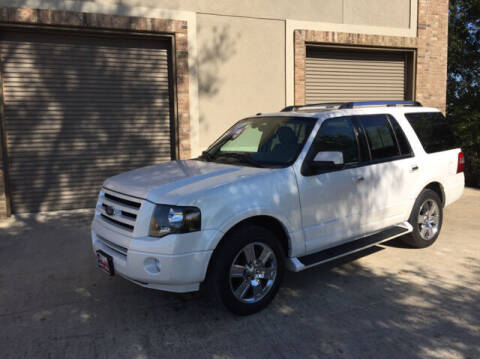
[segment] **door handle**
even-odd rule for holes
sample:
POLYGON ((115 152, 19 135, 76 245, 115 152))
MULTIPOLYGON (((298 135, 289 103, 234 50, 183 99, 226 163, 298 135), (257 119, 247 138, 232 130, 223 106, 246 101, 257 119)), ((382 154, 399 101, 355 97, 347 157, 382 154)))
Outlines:
POLYGON ((411 172, 417 171, 419 168, 417 165, 413 165, 411 168, 411 172))
POLYGON ((353 182, 355 183, 359 183, 365 180, 363 176, 355 176, 357 177, 352 177, 353 182))

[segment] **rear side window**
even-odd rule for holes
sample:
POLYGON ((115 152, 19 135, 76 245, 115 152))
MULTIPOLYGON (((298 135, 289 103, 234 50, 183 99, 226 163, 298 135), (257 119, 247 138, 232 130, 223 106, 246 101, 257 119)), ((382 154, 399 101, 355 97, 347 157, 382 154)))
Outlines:
POLYGON ((391 126, 386 116, 384 115, 369 115, 367 116, 360 116, 358 117, 365 131, 367 138, 372 158, 372 160, 376 160, 394 157, 399 155, 399 151, 395 137, 391 126))
POLYGON ((428 112, 426 113, 406 113, 405 115, 418 137, 424 149, 427 153, 431 153, 453 149, 458 147, 455 138, 453 131, 451 129, 449 124, 443 115, 439 112, 428 112))
POLYGON ((397 140, 401 153, 401 155, 408 155, 412 154, 412 150, 410 145, 405 134, 395 118, 390 115, 388 115, 388 117, 395 133, 397 140))

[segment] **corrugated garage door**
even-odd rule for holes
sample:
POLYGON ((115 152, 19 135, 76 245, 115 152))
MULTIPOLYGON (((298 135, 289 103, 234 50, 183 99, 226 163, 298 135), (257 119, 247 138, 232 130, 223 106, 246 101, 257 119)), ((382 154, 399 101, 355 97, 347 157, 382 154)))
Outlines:
POLYGON ((168 45, 164 40, 147 38, 108 37, 70 34, 21 32, 4 32, 0 36, 4 93, 4 102, 9 162, 9 177, 12 208, 15 213, 94 207, 99 189, 104 179, 115 174, 138 167, 169 160, 171 156, 171 132, 170 95, 168 73, 168 45))
POLYGON ((349 101, 388 100, 404 100, 407 96, 407 66, 405 53, 396 52, 368 51, 322 48, 309 48, 307 52, 305 78, 306 76, 306 103, 336 102, 349 101))

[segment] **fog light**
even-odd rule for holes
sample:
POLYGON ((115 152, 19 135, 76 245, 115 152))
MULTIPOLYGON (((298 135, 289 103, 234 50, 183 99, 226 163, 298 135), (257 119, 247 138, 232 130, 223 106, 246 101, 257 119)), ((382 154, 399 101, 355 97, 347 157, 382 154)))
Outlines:
POLYGON ((161 269, 161 265, 157 258, 150 257, 144 260, 144 268, 147 273, 152 274, 157 274, 159 273, 161 269))

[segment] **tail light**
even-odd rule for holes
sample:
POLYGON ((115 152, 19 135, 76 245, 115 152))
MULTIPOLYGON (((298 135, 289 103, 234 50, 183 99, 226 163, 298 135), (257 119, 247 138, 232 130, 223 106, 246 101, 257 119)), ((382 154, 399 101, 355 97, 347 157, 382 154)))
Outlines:
POLYGON ((465 163, 464 153, 461 150, 458 154, 457 172, 458 173, 460 173, 464 171, 465 163))

